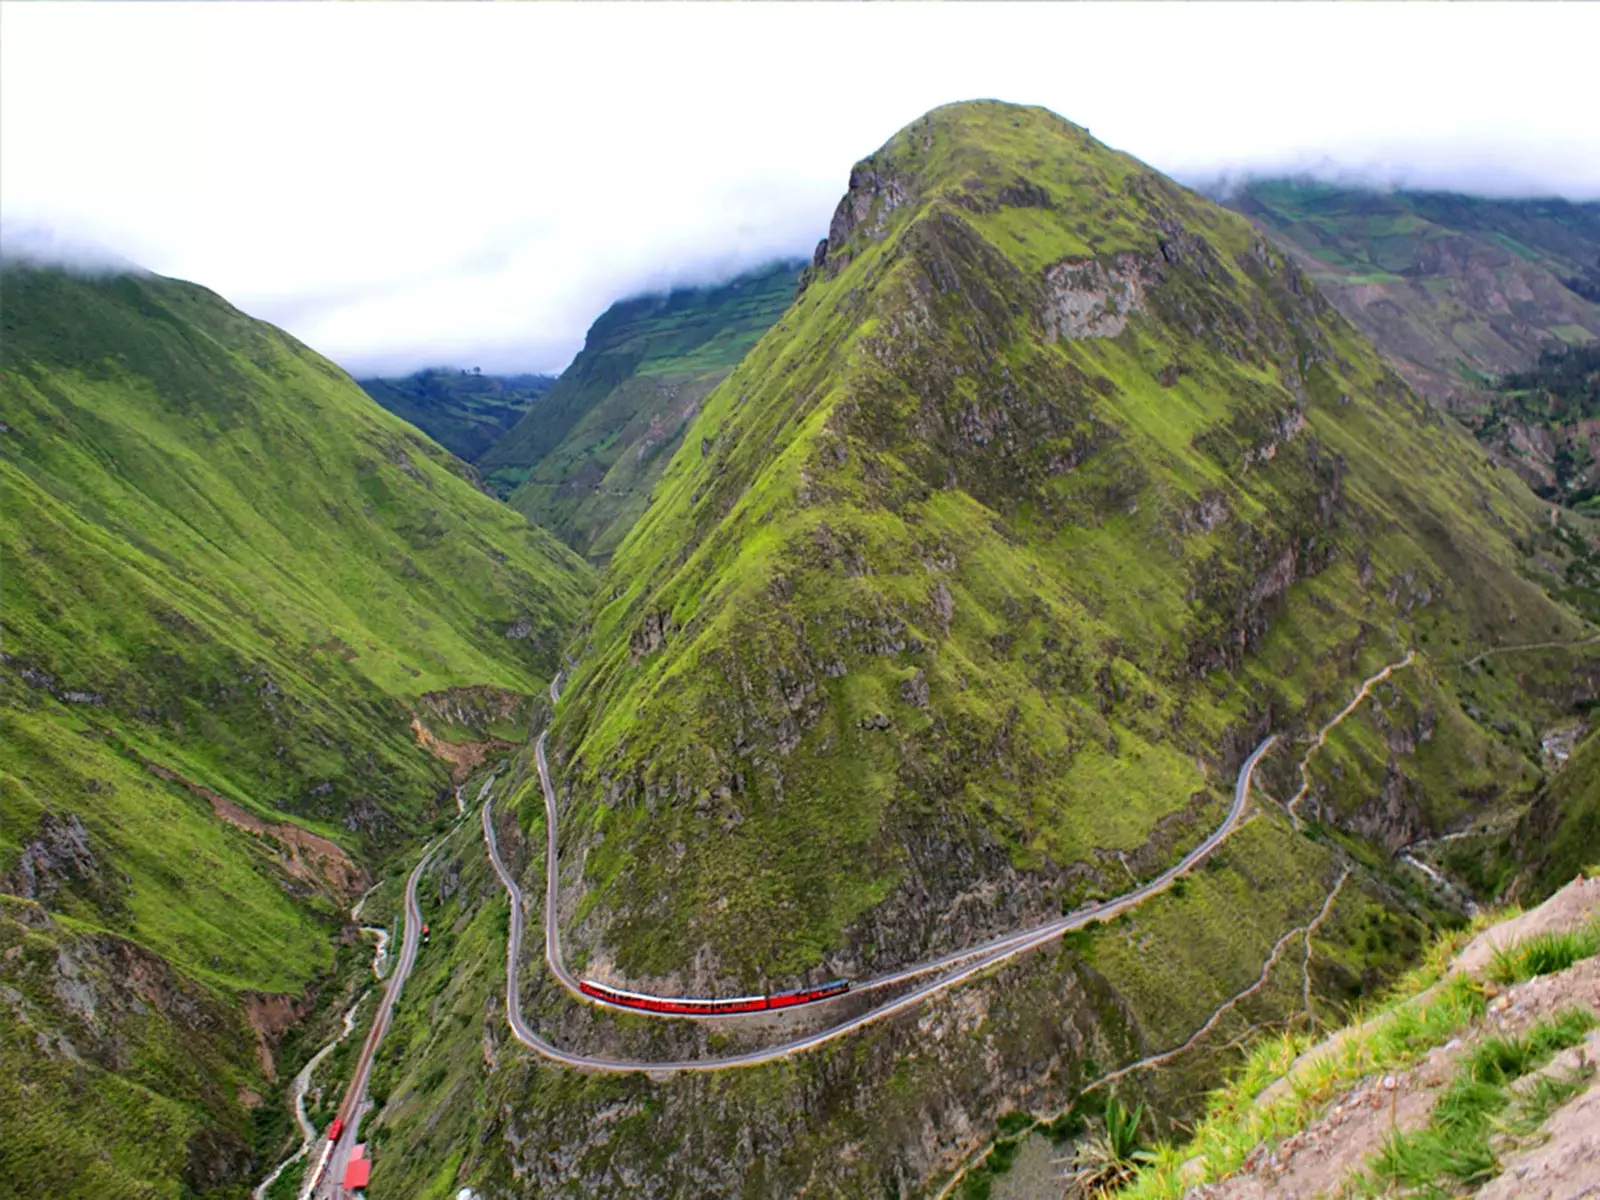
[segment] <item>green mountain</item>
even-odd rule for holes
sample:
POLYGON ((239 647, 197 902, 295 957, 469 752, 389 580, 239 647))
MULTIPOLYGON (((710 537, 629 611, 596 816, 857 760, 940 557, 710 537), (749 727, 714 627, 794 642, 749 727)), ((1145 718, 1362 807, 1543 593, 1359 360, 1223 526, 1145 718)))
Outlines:
POLYGON ((546 397, 478 461, 491 485, 517 509, 588 556, 607 557, 648 504, 651 492, 702 401, 778 318, 793 299, 800 264, 777 263, 715 287, 686 288, 614 303, 590 328, 584 348, 546 397))
POLYGON ((477 459, 520 420, 555 381, 554 377, 535 374, 496 376, 474 370, 426 369, 405 377, 359 379, 358 384, 384 408, 423 430, 447 449, 469 463, 477 459))
POLYGON ((1546 351, 1534 367, 1502 377, 1487 396, 1483 408, 1467 417, 1480 439, 1520 473, 1538 495, 1550 501, 1600 516, 1600 339, 1578 347, 1546 351))
MULTIPOLYGON (((1055 1118, 1112 1069, 1151 1059, 1113 1084, 1127 1105, 1146 1100, 1156 1129, 1190 1116, 1255 1028, 1327 1019, 1395 974, 1449 910, 1422 875, 1391 857, 1419 837, 1525 804, 1540 785, 1539 734, 1600 690, 1596 628, 1547 591, 1575 553, 1521 480, 1491 463, 1468 431, 1413 392, 1297 265, 1249 224, 1045 110, 983 101, 935 109, 857 166, 794 304, 705 399, 595 595, 548 741, 561 807, 561 918, 569 963, 589 976, 665 994, 720 995, 877 973, 1042 921, 1155 876, 1218 825, 1243 758, 1271 731, 1249 822, 1172 893, 820 1050, 772 1066, 660 1080, 568 1073, 519 1052, 482 996, 497 989, 505 919, 478 844, 446 848, 439 875, 464 880, 437 909, 460 942, 421 968, 416 983, 460 1028, 404 1017, 374 1138, 405 1149, 374 1180, 402 1194, 445 1196, 455 1186, 537 1195, 933 1195, 988 1140, 1055 1118)), ((522 1004, 529 1024, 570 1048, 646 1059, 736 1052, 763 1032, 611 1018, 574 1003, 530 964, 522 1004)), ((544 807, 527 757, 502 781, 505 843, 530 895, 543 895, 544 807)), ((986 1167, 956 1194, 984 1195, 986 1167)))
POLYGON ((385 857, 455 809, 448 770, 417 742, 519 738, 593 582, 589 567, 567 549, 473 487, 466 467, 430 439, 378 407, 330 362, 194 284, 130 274, 92 278, 8 265, 0 276, 0 481, 5 515, 0 527, 0 937, 0 1172, 16 1195, 242 1195, 289 1120, 270 1089, 279 1039, 328 987, 345 912, 385 857))
POLYGON ((1288 180, 1253 181, 1225 202, 1261 227, 1306 271, 1337 308, 1385 353, 1414 388, 1450 406, 1474 402, 1474 393, 1502 374, 1532 368, 1543 351, 1600 337, 1600 204, 1549 199, 1503 200, 1440 192, 1375 191, 1288 180))

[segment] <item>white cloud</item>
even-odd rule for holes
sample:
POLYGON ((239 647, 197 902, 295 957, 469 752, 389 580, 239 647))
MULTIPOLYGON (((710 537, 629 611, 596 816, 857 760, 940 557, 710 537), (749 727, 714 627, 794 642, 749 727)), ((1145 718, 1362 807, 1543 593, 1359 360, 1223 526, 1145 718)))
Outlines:
POLYGON ((0 213, 110 245, 154 270, 200 281, 352 367, 403 367, 448 359, 495 368, 559 369, 605 303, 642 287, 706 277, 783 253, 805 253, 822 233, 852 163, 933 105, 981 95, 1048 105, 1111 144, 1187 180, 1286 167, 1492 192, 1600 197, 1600 159, 1586 55, 1600 40, 1600 12, 1590 5, 1064 5, 414 6, 7 4, 0 56, 0 213))

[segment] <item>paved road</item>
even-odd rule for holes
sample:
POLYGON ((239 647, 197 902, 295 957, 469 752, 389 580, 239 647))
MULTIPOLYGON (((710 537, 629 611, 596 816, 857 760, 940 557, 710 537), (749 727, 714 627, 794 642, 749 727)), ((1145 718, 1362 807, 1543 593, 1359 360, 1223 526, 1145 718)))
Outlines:
MULTIPOLYGON (((511 900, 506 993, 507 1020, 515 1038, 549 1060, 580 1069, 618 1073, 641 1071, 658 1076, 756 1065, 780 1060, 822 1045, 902 1011, 997 964, 1038 947, 1092 922, 1108 920, 1168 889, 1177 878, 1194 868, 1237 828, 1243 816, 1255 767, 1277 739, 1274 734, 1258 745, 1239 770, 1232 804, 1222 823, 1179 862, 1149 882, 1118 897, 1036 926, 954 953, 852 985, 850 996, 888 987, 942 971, 949 972, 826 1029, 773 1046, 735 1055, 681 1061, 614 1060, 565 1051, 528 1028, 521 1013, 519 984, 525 898, 500 856, 491 816, 492 800, 482 808, 482 823, 489 857, 511 900)), ((546 803, 546 962, 563 985, 577 993, 577 984, 561 960, 556 899, 557 871, 555 799, 544 754, 546 735, 541 735, 534 752, 546 803)), ((557 683, 551 683, 552 700, 558 695, 557 683)), ((728 1019, 679 1016, 672 1019, 728 1019)))
POLYGON ((404 896, 404 915, 401 947, 372 1025, 364 1043, 348 1088, 337 1115, 345 1121, 345 1127, 328 1158, 327 1166, 312 1195, 318 1200, 338 1200, 343 1196, 342 1181, 349 1156, 359 1140, 359 1123, 370 1107, 366 1094, 373 1059, 389 1026, 395 1006, 415 961, 420 942, 421 916, 416 894, 420 879, 433 853, 442 841, 441 837, 427 846, 407 881, 404 896))

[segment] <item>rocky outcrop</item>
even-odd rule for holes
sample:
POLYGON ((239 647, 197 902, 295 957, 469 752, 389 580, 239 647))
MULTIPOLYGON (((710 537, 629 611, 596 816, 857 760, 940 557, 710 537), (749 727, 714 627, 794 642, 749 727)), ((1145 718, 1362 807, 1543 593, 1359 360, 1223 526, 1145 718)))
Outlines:
MULTIPOLYGON (((525 693, 489 685, 477 685, 421 694, 414 702, 416 718, 435 731, 452 727, 481 736, 492 727, 527 727, 535 705, 534 698, 525 693)), ((519 636, 528 636, 526 630, 519 636)), ((513 628, 521 628, 524 622, 513 628)))
POLYGON ((656 653, 666 645, 668 636, 675 628, 669 611, 654 611, 646 614, 635 632, 630 637, 629 646, 632 663, 636 665, 641 658, 656 653))
MULTIPOLYGON (((20 1101, 34 1108, 17 1112, 15 1091, 0 1091, 0 1117, 42 1122, 68 1111, 81 1134, 95 1138, 109 1163, 134 1140, 147 1139, 133 1160, 147 1169, 159 1164, 185 1176, 192 1190, 209 1189, 233 1195, 256 1171, 246 1100, 264 1090, 256 1065, 250 1030, 237 1008, 139 944, 111 934, 88 934, 66 927, 33 902, 0 903, 0 1021, 9 1027, 4 1070, 10 1079, 25 1081, 20 1101), (156 1095, 183 1112, 189 1141, 173 1143, 169 1129, 127 1119, 129 1090, 156 1095)), ((48 1180, 33 1173, 47 1147, 7 1161, 6 1187, 20 1195, 59 1195, 62 1163, 53 1163, 48 1180)), ((128 1180, 115 1168, 101 1176, 112 1195, 153 1195, 149 1179, 128 1180)), ((0 1141, 8 1152, 13 1129, 8 1123, 0 1141)))
POLYGON ((24 846, 16 866, 0 876, 0 889, 24 898, 49 903, 60 889, 75 884, 99 884, 101 880, 98 864, 90 844, 89 834, 78 815, 70 812, 63 816, 47 811, 41 819, 37 836, 24 846))
POLYGON ((439 737, 415 715, 410 726, 418 745, 435 757, 449 764, 452 782, 458 786, 477 770, 494 754, 515 749, 515 744, 502 739, 490 738, 479 740, 449 740, 439 737))
POLYGON ((1418 797, 1416 785, 1400 768, 1392 756, 1386 768, 1383 781, 1377 795, 1340 823, 1367 840, 1382 845, 1392 854, 1423 836, 1429 829, 1418 797))
POLYGON ((1049 340, 1105 337, 1115 337, 1125 329, 1129 316, 1144 312, 1144 292, 1149 272, 1143 257, 1131 254, 1120 254, 1109 260, 1065 260, 1048 267, 1044 273, 1046 305, 1041 315, 1041 322, 1049 340))
MULTIPOLYGON (((830 280, 850 262, 853 253, 849 245, 858 233, 870 240, 879 239, 885 231, 890 213, 907 204, 911 197, 908 183, 891 169, 868 160, 855 165, 850 175, 848 189, 837 206, 830 222, 828 237, 818 245, 813 256, 813 268, 820 268, 830 280)), ((804 288, 806 281, 803 277, 800 286, 804 288)))
POLYGON ((282 994, 247 992, 240 996, 245 1019, 255 1034, 257 1056, 263 1074, 270 1083, 278 1081, 274 1052, 285 1033, 303 1019, 310 1005, 302 998, 282 994))

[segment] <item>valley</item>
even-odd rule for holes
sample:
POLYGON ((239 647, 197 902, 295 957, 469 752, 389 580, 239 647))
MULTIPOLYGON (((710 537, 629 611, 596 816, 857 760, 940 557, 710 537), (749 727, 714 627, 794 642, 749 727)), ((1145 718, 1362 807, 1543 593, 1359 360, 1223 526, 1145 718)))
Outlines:
POLYGON ((91 272, 9 262, 2 269, 0 741, 0 1171, 23 1195, 341 1197, 349 1164, 367 1158, 373 1196, 999 1196, 1016 1155, 1071 1154, 1124 1110, 1173 1167, 1213 1092, 1275 1042, 1338 1027, 1498 899, 1537 904, 1600 859, 1600 636, 1589 432, 1593 207, 1256 183, 1219 206, 1046 109, 980 100, 933 109, 857 164, 812 257, 613 303, 562 375, 490 376, 456 367, 364 382, 200 286, 136 271, 91 272), (720 1015, 707 1002, 799 994, 807 1002, 720 1015))

